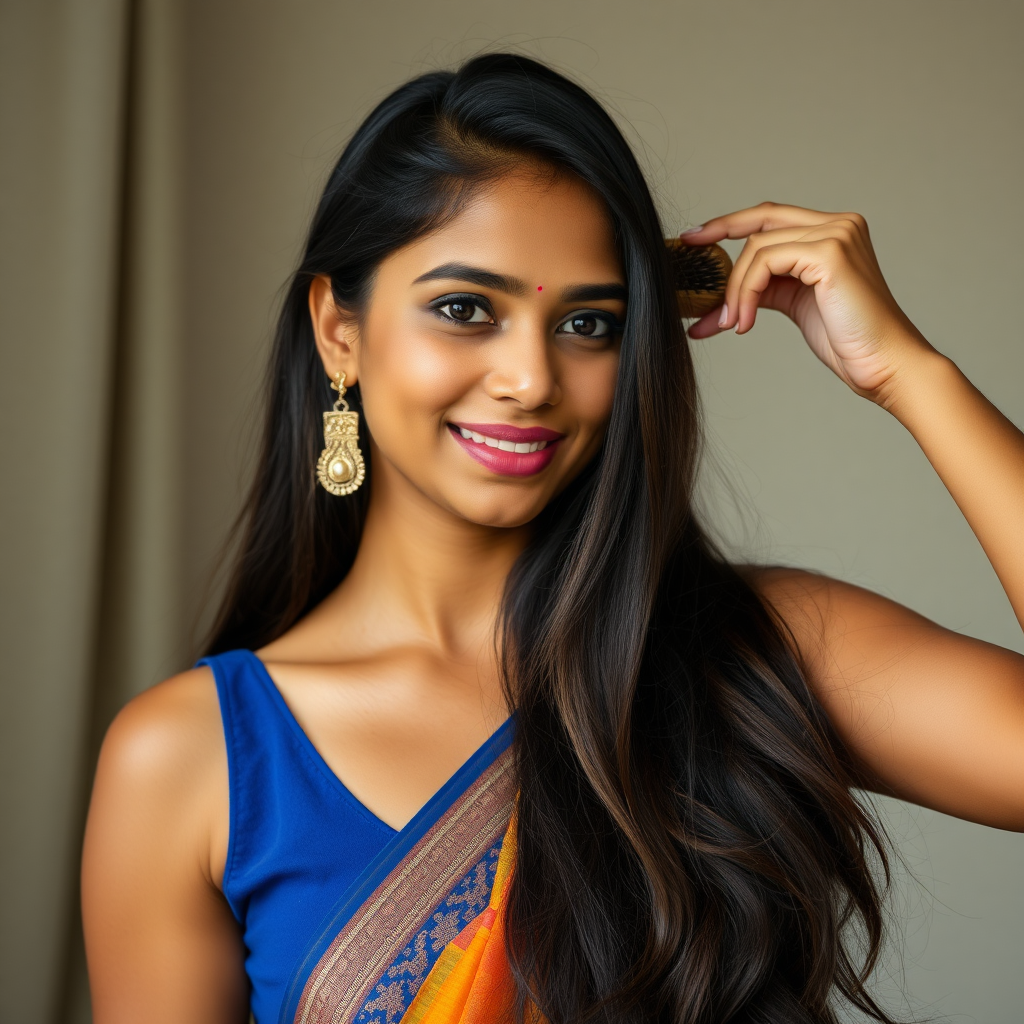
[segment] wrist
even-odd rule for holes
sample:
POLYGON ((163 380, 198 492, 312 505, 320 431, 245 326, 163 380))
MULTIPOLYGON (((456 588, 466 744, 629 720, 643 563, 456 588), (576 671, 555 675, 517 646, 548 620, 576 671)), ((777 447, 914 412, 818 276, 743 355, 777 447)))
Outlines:
POLYGON ((897 367, 878 393, 870 396, 873 401, 892 415, 909 429, 913 430, 913 425, 920 417, 937 408, 936 399, 941 395, 948 394, 964 376, 953 361, 936 350, 922 338, 916 338, 906 347, 897 367))

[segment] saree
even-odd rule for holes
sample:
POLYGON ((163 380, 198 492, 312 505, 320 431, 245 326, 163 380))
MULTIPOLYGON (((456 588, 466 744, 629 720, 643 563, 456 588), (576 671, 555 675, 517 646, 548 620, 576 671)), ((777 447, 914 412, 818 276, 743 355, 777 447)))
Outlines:
POLYGON ((498 1021, 511 1013, 516 991, 504 946, 502 898, 513 867, 515 794, 512 773, 511 720, 482 747, 396 837, 342 896, 295 973, 278 1024, 481 1024, 498 1021))

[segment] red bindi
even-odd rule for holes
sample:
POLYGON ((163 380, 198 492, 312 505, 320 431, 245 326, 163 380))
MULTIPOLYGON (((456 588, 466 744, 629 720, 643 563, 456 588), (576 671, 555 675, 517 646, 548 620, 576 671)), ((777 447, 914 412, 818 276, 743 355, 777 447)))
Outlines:
POLYGON ((540 291, 542 291, 542 286, 538 286, 537 290, 540 291))

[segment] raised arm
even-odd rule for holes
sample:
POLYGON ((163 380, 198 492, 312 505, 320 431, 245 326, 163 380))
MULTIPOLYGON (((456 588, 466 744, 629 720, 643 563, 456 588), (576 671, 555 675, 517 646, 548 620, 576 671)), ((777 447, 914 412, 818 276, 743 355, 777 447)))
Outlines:
MULTIPOLYGON (((703 338, 733 327, 741 334, 752 328, 759 308, 778 309, 795 321, 813 352, 857 393, 889 411, 912 433, 962 511, 988 556, 1024 628, 1024 435, 971 385, 958 368, 925 340, 895 302, 877 265, 864 218, 854 213, 827 213, 774 204, 764 204, 715 219, 682 237, 700 245, 726 238, 748 238, 728 284, 725 307, 691 327, 691 337, 703 338)), ((1001 827, 1024 830, 1024 657, 945 629, 876 594, 810 574, 779 570, 757 574, 754 580, 795 632, 811 681, 840 733, 878 782, 878 788, 957 815, 1001 827)))

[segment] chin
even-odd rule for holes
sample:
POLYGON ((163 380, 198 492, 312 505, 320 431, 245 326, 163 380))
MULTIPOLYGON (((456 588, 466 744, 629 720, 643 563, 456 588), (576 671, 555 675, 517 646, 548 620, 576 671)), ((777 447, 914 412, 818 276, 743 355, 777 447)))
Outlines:
POLYGON ((510 500, 508 495, 503 495, 500 501, 490 500, 477 503, 465 502, 452 502, 451 506, 454 512, 469 522, 482 526, 495 528, 512 529, 523 526, 540 514, 545 503, 534 500, 525 500, 521 502, 510 500))

